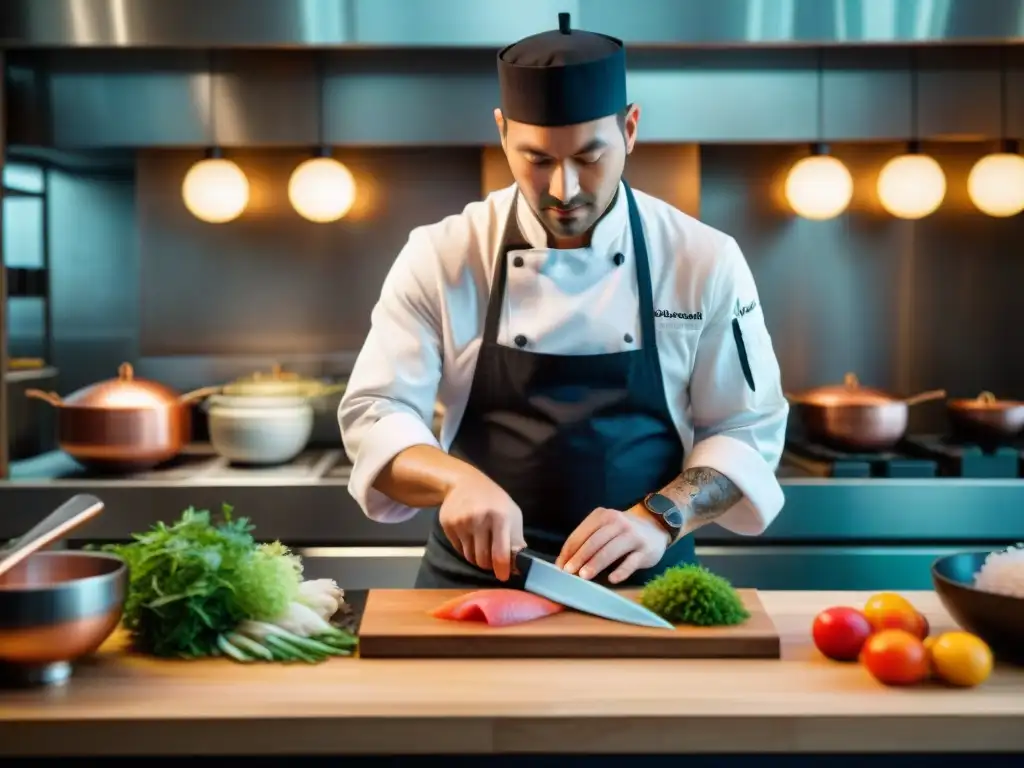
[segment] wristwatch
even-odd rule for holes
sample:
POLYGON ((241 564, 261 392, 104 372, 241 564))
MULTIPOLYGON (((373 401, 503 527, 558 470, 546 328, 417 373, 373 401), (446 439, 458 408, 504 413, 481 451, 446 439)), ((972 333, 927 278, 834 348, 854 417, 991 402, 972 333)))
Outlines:
POLYGON ((647 495, 643 501, 644 507, 655 516, 674 541, 683 525, 684 517, 682 512, 670 498, 656 492, 647 495))

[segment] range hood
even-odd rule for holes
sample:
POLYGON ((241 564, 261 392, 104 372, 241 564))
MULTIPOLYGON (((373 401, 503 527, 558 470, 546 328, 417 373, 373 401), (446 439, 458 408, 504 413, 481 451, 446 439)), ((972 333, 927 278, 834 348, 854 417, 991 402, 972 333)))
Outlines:
POLYGON ((1024 34, 1024 0, 642 0, 632 4, 617 0, 518 0, 500 3, 487 0, 4 0, 0 5, 0 46, 10 48, 88 47, 100 48, 277 47, 421 47, 496 48, 527 34, 555 27, 558 12, 571 12, 575 26, 616 35, 632 46, 763 47, 994 43, 1020 40, 1024 34))
POLYGON ((642 140, 669 143, 955 140, 985 141, 1024 135, 1024 48, 1010 43, 1021 38, 1024 0, 641 0, 632 7, 620 0, 367 0, 0 0, 0 46, 7 45, 8 144, 60 150, 254 148, 331 146, 457 146, 498 144, 491 111, 499 102, 495 51, 512 39, 554 26, 559 11, 570 11, 575 24, 624 37, 628 43, 628 92, 643 108, 642 140))

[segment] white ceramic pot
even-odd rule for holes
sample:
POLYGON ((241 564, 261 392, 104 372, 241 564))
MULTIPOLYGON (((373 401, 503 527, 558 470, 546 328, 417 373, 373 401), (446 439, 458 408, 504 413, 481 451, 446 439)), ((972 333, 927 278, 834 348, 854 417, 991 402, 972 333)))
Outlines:
POLYGON ((295 458, 307 447, 313 427, 314 410, 306 398, 294 396, 271 397, 249 396, 234 397, 219 395, 208 398, 207 404, 210 441, 214 450, 234 463, 271 465, 285 463, 295 458))

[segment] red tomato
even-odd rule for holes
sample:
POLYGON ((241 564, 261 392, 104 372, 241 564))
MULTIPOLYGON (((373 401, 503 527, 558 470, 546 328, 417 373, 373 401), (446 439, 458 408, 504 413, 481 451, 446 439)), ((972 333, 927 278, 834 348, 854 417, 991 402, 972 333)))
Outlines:
POLYGON ((910 632, 900 629, 886 629, 872 635, 864 645, 860 656, 861 662, 871 675, 884 684, 889 685, 909 685, 922 681, 930 675, 929 655, 922 640, 910 632))
POLYGON ((830 608, 818 614, 813 622, 812 633, 815 645, 822 654, 831 659, 839 661, 851 661, 856 660, 865 642, 872 633, 872 626, 864 614, 856 608, 841 606, 830 608))

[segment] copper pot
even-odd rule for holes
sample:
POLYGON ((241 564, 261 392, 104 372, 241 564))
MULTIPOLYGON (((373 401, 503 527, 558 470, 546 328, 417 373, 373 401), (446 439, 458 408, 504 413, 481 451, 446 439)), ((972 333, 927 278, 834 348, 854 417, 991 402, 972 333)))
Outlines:
POLYGON ((947 402, 947 414, 954 432, 964 437, 988 439, 1004 439, 1016 436, 1024 429, 1024 402, 1012 400, 999 400, 990 392, 985 391, 972 399, 952 399, 947 402))
POLYGON ((35 389, 27 390, 26 396, 42 400, 58 409, 58 441, 61 449, 86 466, 107 470, 128 471, 153 467, 175 457, 191 438, 191 403, 209 393, 210 389, 206 388, 182 395, 159 383, 135 378, 132 366, 124 362, 119 368, 118 378, 100 382, 81 389, 64 399, 55 393, 35 389))
POLYGON ((944 398, 947 393, 943 390, 927 391, 908 398, 899 398, 879 390, 861 386, 855 374, 847 372, 842 385, 824 386, 796 395, 786 394, 787 398, 798 407, 808 437, 841 450, 860 451, 876 451, 890 449, 904 437, 908 423, 910 406, 929 401, 944 398))

